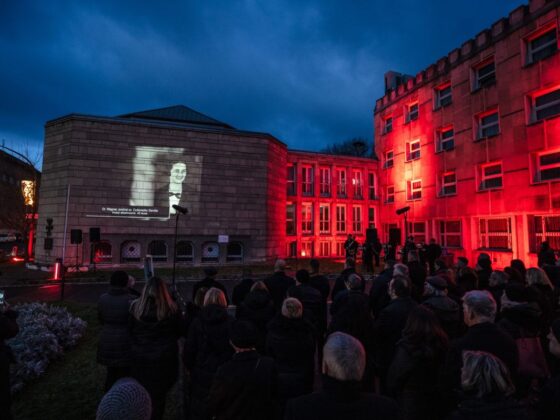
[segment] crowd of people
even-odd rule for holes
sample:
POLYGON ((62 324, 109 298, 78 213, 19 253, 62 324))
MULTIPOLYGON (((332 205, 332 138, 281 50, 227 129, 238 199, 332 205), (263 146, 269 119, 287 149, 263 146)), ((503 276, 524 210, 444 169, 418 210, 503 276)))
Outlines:
MULTIPOLYGON (((463 256, 450 268, 440 259, 426 261, 413 246, 407 250, 406 264, 387 259, 382 270, 367 287, 352 258, 346 260, 345 266, 331 288, 328 278, 320 273, 318 260, 310 260, 310 270, 298 270, 293 278, 286 274, 286 262, 277 260, 273 274, 261 282, 252 279, 248 271, 234 289, 230 300, 226 288, 216 278, 217 271, 210 267, 205 270, 206 277, 194 285, 190 301, 183 308, 177 295, 158 277, 151 278, 140 293, 136 293, 126 272, 118 271, 112 274, 109 291, 99 299, 99 318, 103 326, 99 340, 98 362, 107 368, 104 396, 98 407, 97 418, 162 419, 166 397, 178 379, 183 383, 186 419, 428 419, 432 420, 495 419, 560 419, 560 263, 545 242, 539 256, 539 267, 526 268, 522 261, 514 260, 503 270, 493 270, 491 256, 481 252, 473 268, 463 256)), ((7 309, 0 318, 0 328, 15 318, 7 309)), ((0 359, 0 370, 8 363, 0 359)), ((10 335, 18 332, 11 324, 10 335)))

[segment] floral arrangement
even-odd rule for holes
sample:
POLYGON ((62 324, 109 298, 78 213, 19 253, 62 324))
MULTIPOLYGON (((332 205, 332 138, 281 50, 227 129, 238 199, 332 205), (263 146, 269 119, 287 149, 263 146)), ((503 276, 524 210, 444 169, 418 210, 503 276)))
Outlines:
POLYGON ((42 375, 51 361, 60 358, 66 350, 76 345, 79 339, 84 335, 87 325, 85 321, 70 314, 66 308, 40 303, 27 303, 13 307, 19 314, 17 320, 20 330, 17 336, 6 342, 11 347, 16 363, 11 366, 11 387, 13 393, 21 390, 25 383, 42 375))

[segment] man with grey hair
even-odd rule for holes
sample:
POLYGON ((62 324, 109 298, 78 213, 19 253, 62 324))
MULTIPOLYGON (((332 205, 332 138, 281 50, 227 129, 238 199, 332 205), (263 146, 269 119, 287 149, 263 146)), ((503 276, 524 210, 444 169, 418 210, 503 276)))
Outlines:
POLYGON ((316 419, 327 420, 337 420, 345 418, 357 420, 365 419, 374 420, 395 419, 398 415, 398 408, 395 402, 387 398, 378 396, 374 394, 361 392, 360 387, 360 382, 365 371, 366 359, 365 351, 361 343, 353 337, 344 333, 336 332, 329 336, 323 349, 323 361, 322 365, 323 381, 322 390, 292 400, 286 405, 285 420, 297 420, 301 419, 310 420, 316 419))
MULTIPOLYGON (((482 351, 490 353, 502 360, 508 368, 514 378, 516 374, 518 365, 518 352, 516 344, 512 337, 494 323, 496 312, 496 303, 491 293, 487 291, 473 290, 465 294, 463 298, 463 317, 468 330, 464 336, 451 342, 444 368, 442 378, 442 392, 446 393, 449 400, 455 403, 453 391, 460 390, 460 378, 464 351, 482 351)), ((451 405, 448 409, 454 409, 451 405)))

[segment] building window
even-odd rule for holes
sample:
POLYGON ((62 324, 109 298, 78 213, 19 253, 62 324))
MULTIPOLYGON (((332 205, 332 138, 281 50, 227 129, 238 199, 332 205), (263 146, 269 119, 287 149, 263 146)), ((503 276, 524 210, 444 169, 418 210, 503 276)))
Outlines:
POLYGON ((352 224, 354 233, 361 233, 362 231, 362 207, 360 206, 353 206, 353 222, 352 224))
POLYGON ((320 195, 323 197, 327 197, 331 195, 331 172, 330 168, 320 168, 320 195))
POLYGON ((302 195, 307 196, 313 196, 314 192, 313 187, 313 168, 309 166, 305 166, 303 167, 302 168, 302 195))
POLYGON ((296 235, 296 205, 292 203, 288 203, 286 206, 286 234, 289 235, 296 235))
POLYGON ((319 256, 322 257, 329 257, 331 253, 331 245, 330 241, 323 241, 319 242, 319 256))
POLYGON ((194 247, 191 241, 178 241, 176 248, 176 260, 179 262, 194 262, 194 247))
POLYGON ((301 257, 306 258, 310 258, 314 257, 314 249, 313 242, 311 241, 306 241, 301 243, 301 257))
POLYGON ((141 255, 141 244, 137 241, 124 241, 121 246, 121 262, 136 262, 140 261, 141 255))
POLYGON ((346 170, 344 169, 338 169, 337 172, 338 176, 337 177, 337 196, 340 198, 345 198, 346 196, 346 170))
POLYGON ((321 234, 325 234, 330 233, 330 208, 329 204, 320 204, 319 211, 319 231, 321 234))
POLYGON ((544 152, 537 154, 536 159, 536 163, 535 182, 551 181, 556 180, 560 180, 560 150, 556 150, 554 151, 550 151, 544 152))
POLYGON ((420 140, 416 140, 411 142, 407 143, 407 161, 410 161, 419 159, 421 151, 420 140))
POLYGON ((337 205, 336 208, 336 232, 339 233, 345 233, 346 231, 346 206, 344 205, 337 205))
POLYGON ((296 175, 297 171, 295 165, 290 165, 287 169, 287 195, 289 196, 293 196, 297 194, 296 179, 296 175))
POLYGON ((508 218, 502 218, 498 219, 479 219, 479 248, 484 249, 497 249, 510 250, 512 247, 512 237, 511 220, 508 218))
POLYGON ((375 228, 375 208, 371 207, 369 207, 368 210, 368 228, 375 228))
POLYGON ((302 203, 302 221, 301 225, 303 234, 313 234, 313 203, 302 203))
POLYGON ((383 223, 382 225, 383 229, 383 233, 385 240, 386 243, 392 243, 397 244, 401 243, 400 230, 397 223, 383 223), (398 240, 395 241, 395 238, 391 235, 398 236, 398 240), (395 234, 398 233, 398 235, 395 234))
POLYGON ((450 105, 452 102, 452 92, 450 83, 446 83, 446 84, 439 86, 435 89, 435 107, 436 109, 450 105))
POLYGON ((386 187, 386 198, 385 202, 388 203, 394 203, 395 199, 394 192, 394 186, 392 185, 390 185, 386 187))
POLYGON ((415 222, 409 222, 409 227, 408 231, 409 235, 414 237, 414 242, 417 243, 426 243, 426 222, 421 221, 421 222, 417 221, 415 222))
POLYGON ((339 257, 343 257, 346 255, 346 251, 344 246, 344 242, 337 242, 336 245, 336 256, 339 257))
POLYGON ((368 176, 368 198, 369 200, 373 200, 377 199, 376 194, 376 185, 375 174, 369 171, 368 176))
POLYGON ((551 216, 529 216, 529 230, 530 252, 537 253, 540 249, 542 242, 548 241, 551 248, 556 250, 560 249, 560 215, 555 215, 551 216))
POLYGON ((384 168, 389 168, 393 167, 394 161, 394 155, 393 150, 388 150, 390 151, 385 152, 385 159, 384 168))
POLYGON ((476 139, 478 140, 493 136, 498 135, 500 131, 498 110, 492 110, 492 111, 477 115, 475 118, 476 126, 476 139))
POLYGON ((101 241, 92 244, 93 248, 93 259, 96 264, 112 263, 112 247, 110 242, 106 241, 101 241))
POLYGON ((287 256, 291 258, 297 258, 297 241, 292 241, 287 244, 287 256))
POLYGON ((393 127, 393 119, 392 117, 388 117, 383 120, 384 123, 383 130, 384 133, 388 133, 392 131, 393 127))
POLYGON ((363 197, 363 181, 362 172, 358 170, 354 170, 353 173, 352 183, 353 187, 353 197, 358 199, 362 199, 363 197))
POLYGON ((414 200, 418 200, 422 198, 422 188, 421 179, 414 179, 416 180, 407 181, 407 199, 410 201, 414 200))
POLYGON ((441 185, 441 191, 440 195, 443 196, 455 195, 457 192, 457 188, 456 175, 455 171, 450 171, 442 174, 441 185))
POLYGON ((167 245, 165 241, 160 240, 156 240, 149 243, 148 246, 147 254, 152 256, 152 260, 155 262, 163 262, 167 261, 167 245))
POLYGON ((436 130, 436 152, 448 151, 454 149, 454 131, 453 126, 446 127, 436 130))
POLYGON ((229 262, 242 262, 243 260, 243 246, 241 243, 237 242, 231 242, 227 244, 227 248, 226 261, 229 262))
POLYGON ((439 225, 440 243, 442 247, 453 248, 462 248, 462 225, 460 220, 447 220, 445 221, 440 221, 439 225))
POLYGON ((555 90, 549 90, 545 92, 541 92, 530 97, 530 123, 559 115, 560 113, 560 88, 555 88, 555 90))
POLYGON ((525 42, 526 48, 526 64, 532 64, 548 57, 554 54, 558 50, 557 35, 557 30, 555 26, 542 32, 540 30, 538 34, 528 37, 525 42))
POLYGON ((201 262, 218 262, 220 253, 219 244, 216 242, 207 242, 202 245, 202 255, 201 262))
POLYGON ((497 163, 493 163, 485 164, 480 166, 480 178, 479 191, 495 189, 503 187, 503 181, 502 166, 501 161, 497 163))
POLYGON ((473 68, 473 91, 477 90, 481 88, 496 83, 496 72, 494 58, 489 59, 491 60, 487 60, 473 68))
POLYGON ((406 120, 405 122, 407 123, 411 121, 417 120, 419 115, 419 104, 417 103, 413 103, 415 104, 411 104, 406 107, 406 120))

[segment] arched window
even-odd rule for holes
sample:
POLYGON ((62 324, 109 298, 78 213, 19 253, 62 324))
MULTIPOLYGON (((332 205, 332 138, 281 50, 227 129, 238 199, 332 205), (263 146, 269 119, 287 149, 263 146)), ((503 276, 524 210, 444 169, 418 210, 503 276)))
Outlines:
POLYGON ((227 244, 227 250, 226 261, 229 262, 242 262, 243 260, 243 246, 241 243, 237 242, 232 242, 227 244))
POLYGON ((176 256, 176 260, 180 262, 194 262, 194 248, 192 242, 188 241, 178 241, 176 251, 177 252, 176 256))
POLYGON ((141 257, 141 246, 139 242, 134 240, 130 240, 122 243, 121 248, 121 262, 136 262, 140 261, 141 257))
POLYGON ((201 261, 204 262, 218 262, 219 260, 219 244, 216 242, 207 242, 202 245, 202 256, 201 261))
POLYGON ((106 241, 101 241, 93 244, 93 261, 97 264, 112 263, 112 247, 110 242, 106 241))
POLYGON ((151 255, 154 262, 163 262, 167 261, 168 255, 166 242, 162 240, 155 240, 150 242, 148 246, 148 250, 147 254, 151 255))

